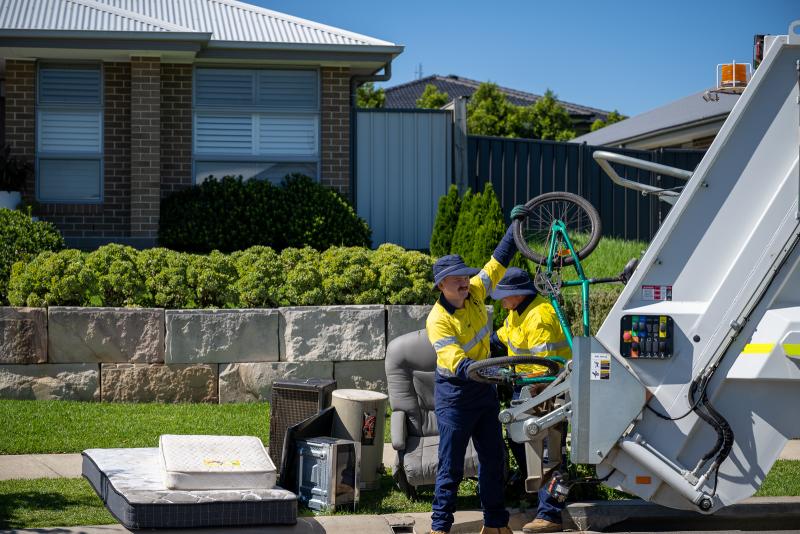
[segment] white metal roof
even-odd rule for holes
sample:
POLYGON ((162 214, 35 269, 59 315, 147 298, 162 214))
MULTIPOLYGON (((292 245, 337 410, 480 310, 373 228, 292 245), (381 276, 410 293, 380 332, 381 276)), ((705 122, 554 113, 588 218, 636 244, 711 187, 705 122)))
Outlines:
POLYGON ((669 130, 688 127, 697 123, 727 117, 738 100, 739 95, 727 94, 719 94, 719 100, 709 102, 703 99, 704 90, 660 107, 607 126, 599 130, 574 138, 570 142, 581 143, 585 142, 590 145, 599 146, 614 146, 627 143, 631 140, 649 136, 654 136, 669 130))
POLYGON ((15 30, 43 30, 211 33, 211 41, 324 45, 397 46, 392 43, 233 0, 0 0, 0 29, 15 30))

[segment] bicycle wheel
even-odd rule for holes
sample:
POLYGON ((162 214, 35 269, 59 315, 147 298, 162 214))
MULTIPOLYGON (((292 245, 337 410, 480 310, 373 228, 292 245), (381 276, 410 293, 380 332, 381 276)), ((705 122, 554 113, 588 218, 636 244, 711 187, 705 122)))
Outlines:
MULTIPOLYGON (((540 195, 532 199, 524 205, 529 214, 524 218, 515 220, 513 224, 513 233, 518 249, 522 255, 540 265, 546 265, 553 222, 558 219, 563 223, 579 259, 583 259, 591 253, 599 242, 602 232, 601 220, 598 212, 590 202, 576 194, 565 192, 552 192, 540 195)), ((557 255, 555 262, 561 266, 574 264, 574 260, 563 240, 559 238, 559 245, 556 251, 557 255)))
POLYGON ((516 373, 512 371, 512 368, 521 365, 535 364, 547 367, 549 376, 557 375, 560 370, 560 366, 558 362, 547 358, 534 356, 511 356, 507 357, 490 358, 477 361, 471 364, 468 370, 468 375, 470 379, 480 382, 495 384, 504 384, 513 383, 516 373))

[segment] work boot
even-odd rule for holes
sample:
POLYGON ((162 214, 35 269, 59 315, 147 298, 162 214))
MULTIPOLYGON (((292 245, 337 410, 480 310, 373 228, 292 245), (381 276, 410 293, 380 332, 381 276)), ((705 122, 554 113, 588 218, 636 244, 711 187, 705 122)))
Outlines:
POLYGON ((542 518, 537 518, 523 526, 523 532, 526 534, 540 533, 561 532, 563 529, 562 524, 549 521, 542 518))
POLYGON ((513 532, 508 526, 500 527, 489 527, 483 526, 479 534, 513 534, 513 532))

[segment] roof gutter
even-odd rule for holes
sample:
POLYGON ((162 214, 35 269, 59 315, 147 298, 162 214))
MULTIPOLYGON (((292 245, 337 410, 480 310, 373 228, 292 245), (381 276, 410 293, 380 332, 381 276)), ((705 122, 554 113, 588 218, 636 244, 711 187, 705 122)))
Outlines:
POLYGON ((355 76, 351 77, 351 106, 354 110, 356 106, 356 95, 358 86, 368 82, 380 82, 387 81, 391 78, 392 70, 391 65, 393 64, 389 60, 383 67, 383 74, 378 74, 355 76))

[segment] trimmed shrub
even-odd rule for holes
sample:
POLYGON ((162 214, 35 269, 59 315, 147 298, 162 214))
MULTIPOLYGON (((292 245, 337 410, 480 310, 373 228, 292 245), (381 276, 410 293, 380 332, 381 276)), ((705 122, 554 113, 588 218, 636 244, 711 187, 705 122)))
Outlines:
POLYGON ((31 262, 15 264, 10 282, 10 298, 13 305, 137 306, 179 309, 202 308, 263 307, 346 304, 430 304, 436 296, 432 288, 432 257, 415 251, 407 251, 395 245, 383 245, 376 251, 354 247, 333 247, 321 254, 310 247, 284 249, 280 255, 268 247, 256 246, 227 256, 216 250, 207 255, 196 255, 155 248, 139 252, 129 247, 113 244, 88 254, 75 250, 42 253, 31 262))
POLYGON ((321 251, 331 246, 370 246, 371 231, 365 221, 358 217, 350 204, 337 192, 319 184, 306 176, 296 174, 287 176, 279 188, 266 181, 227 177, 220 180, 210 179, 200 184, 172 194, 162 201, 159 234, 160 245, 178 250, 199 253, 217 250, 224 252, 243 250, 256 245, 268 246, 278 251, 288 247, 311 246, 321 251))
POLYGON ((27 263, 18 262, 13 266, 9 287, 8 300, 12 306, 49 306, 53 305, 70 306, 96 306, 101 304, 96 300, 92 301, 92 295, 97 299, 98 283, 95 273, 85 265, 86 254, 73 249, 56 252, 47 251, 38 255, 34 260, 27 263))
POLYGON ((145 285, 147 292, 146 299, 141 305, 177 309, 190 309, 199 307, 193 290, 189 286, 187 274, 189 263, 189 255, 162 248, 153 248, 139 252, 137 259, 139 271, 145 279, 145 285))
POLYGON ((297 305, 303 306, 312 305, 321 305, 325 303, 325 295, 322 283, 322 276, 318 267, 320 260, 320 254, 311 247, 305 247, 301 249, 293 248, 284 249, 279 257, 286 277, 285 282, 281 289, 281 298, 280 302, 282 306, 297 305))
POLYGON ((144 277, 140 271, 137 259, 138 253, 134 248, 117 244, 110 244, 101 247, 85 256, 85 267, 90 270, 96 281, 95 291, 89 296, 89 300, 93 305, 117 307, 122 306, 130 306, 147 301, 149 296, 147 290, 144 277))
POLYGON ((390 304, 432 304, 435 300, 437 293, 432 289, 433 283, 432 269, 433 261, 432 257, 416 251, 406 251, 395 244, 383 244, 372 254, 372 262, 378 274, 378 284, 383 297, 383 302, 390 304))
POLYGON ((239 307, 277 307, 280 301, 281 286, 286 282, 279 256, 271 247, 256 246, 243 251, 236 252, 230 256, 238 272, 238 279, 233 286, 238 295, 239 307))
POLYGON ((52 223, 33 221, 30 216, 20 211, 10 210, 2 208, 0 212, 0 304, 5 304, 8 300, 8 284, 13 264, 19 261, 26 262, 41 252, 48 250, 55 251, 63 249, 64 243, 62 236, 52 223))
POLYGON ((371 230, 365 221, 358 216, 352 206, 336 191, 321 185, 304 175, 294 174, 287 177, 282 184, 282 205, 285 215, 281 220, 285 225, 286 246, 300 247, 309 246, 321 251, 333 246, 371 247, 371 230))
POLYGON ((236 266, 231 258, 216 250, 207 255, 190 255, 188 260, 187 273, 187 282, 192 291, 198 306, 204 308, 210 307, 219 308, 235 308, 238 302, 237 293, 234 287, 238 277, 236 266))
POLYGON ((347 303, 360 304, 378 303, 383 301, 383 295, 378 287, 378 275, 371 260, 372 252, 364 248, 331 247, 321 255, 320 269, 322 277, 322 284, 325 295, 325 302, 331 304, 343 304, 347 303))
POLYGON ((458 190, 455 185, 451 185, 447 195, 443 196, 439 199, 438 207, 430 242, 430 252, 432 256, 439 257, 450 254, 454 234, 458 220, 461 201, 458 195, 458 190))

